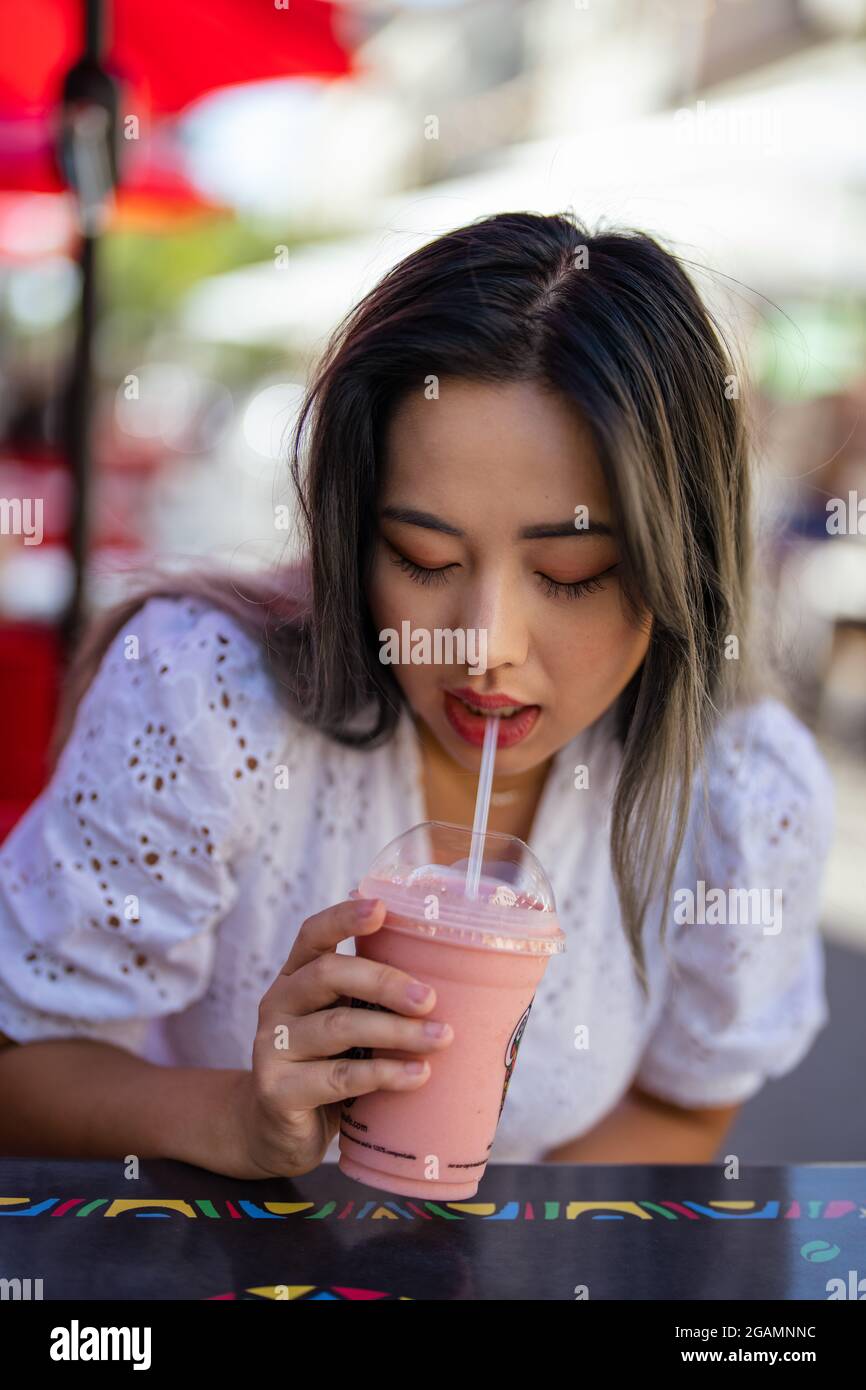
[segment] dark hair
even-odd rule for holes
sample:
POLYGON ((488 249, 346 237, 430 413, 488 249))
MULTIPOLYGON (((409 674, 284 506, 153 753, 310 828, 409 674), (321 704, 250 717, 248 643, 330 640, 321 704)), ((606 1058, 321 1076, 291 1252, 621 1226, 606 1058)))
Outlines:
POLYGON ((111 637, 152 593, 198 593, 228 608, 257 632, 269 649, 272 667, 298 717, 343 742, 370 749, 393 735, 404 696, 390 666, 382 663, 367 601, 367 582, 376 536, 376 509, 386 425, 397 402, 435 375, 489 382, 539 381, 572 402, 589 426, 608 485, 621 540, 624 593, 634 612, 649 610, 653 625, 646 659, 617 702, 617 725, 624 752, 613 807, 611 852, 623 919, 641 985, 647 988, 641 932, 649 903, 661 883, 668 898, 705 740, 720 710, 742 695, 746 685, 747 589, 750 571, 749 469, 741 374, 737 371, 721 331, 675 256, 650 236, 628 229, 589 231, 572 216, 516 212, 491 216, 441 236, 397 264, 339 324, 309 384, 293 436, 290 461, 308 553, 307 568, 245 581, 246 592, 215 573, 166 576, 112 611, 93 629, 70 675, 69 696, 56 747, 62 746, 78 699, 111 637), (734 635, 741 646, 738 660, 726 660, 725 639, 734 635))

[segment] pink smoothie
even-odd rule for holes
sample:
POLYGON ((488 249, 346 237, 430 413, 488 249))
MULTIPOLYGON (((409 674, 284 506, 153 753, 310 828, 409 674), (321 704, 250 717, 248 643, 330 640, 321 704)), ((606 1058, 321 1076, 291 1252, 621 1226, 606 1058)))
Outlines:
MULTIPOLYGON (((429 1079, 414 1092, 379 1091, 344 1101, 341 1109, 339 1166, 345 1174, 371 1186, 400 1194, 432 1199, 462 1199, 474 1196, 486 1167, 532 1001, 551 955, 564 950, 564 938, 553 911, 534 910, 538 905, 507 889, 481 885, 481 900, 466 901, 460 880, 429 877, 398 888, 372 876, 361 880, 360 896, 382 898, 389 908, 382 928, 370 936, 356 938, 356 949, 363 957, 390 964, 435 987, 437 999, 431 1016, 451 1024, 455 1035, 449 1047, 433 1054, 411 1054, 381 1049, 354 1049, 354 1056, 426 1057, 430 1064, 429 1079), (440 910, 438 918, 429 919, 431 894, 440 910)), ((355 999, 352 1006, 379 1007, 355 999)))

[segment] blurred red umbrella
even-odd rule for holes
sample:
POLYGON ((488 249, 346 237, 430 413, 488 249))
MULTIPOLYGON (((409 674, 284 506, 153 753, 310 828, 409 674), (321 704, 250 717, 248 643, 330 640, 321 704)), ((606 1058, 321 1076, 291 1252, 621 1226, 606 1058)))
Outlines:
MULTIPOLYGON (((47 191, 69 188, 75 196, 80 236, 81 292, 78 329, 64 417, 65 445, 74 484, 71 542, 75 569, 74 591, 64 626, 67 643, 74 643, 83 613, 90 444, 96 245, 110 214, 115 186, 126 181, 124 149, 136 144, 152 118, 175 114, 210 90, 239 83, 296 76, 338 77, 351 71, 351 58, 334 31, 341 7, 320 0, 149 0, 5 0, 0 7, 0 187, 47 191)), ((180 177, 164 171, 158 195, 164 205, 193 196, 180 177)))
MULTIPOLYGON (((100 56, 105 69, 124 83, 153 114, 176 113, 207 91, 224 86, 277 77, 342 75, 351 71, 351 59, 333 31, 340 8, 323 0, 229 0, 115 0, 105 8, 106 29, 100 56)), ((0 12, 0 112, 36 115, 54 110, 66 74, 81 55, 82 14, 86 11, 87 26, 101 23, 101 7, 78 0, 4 0, 0 12)))

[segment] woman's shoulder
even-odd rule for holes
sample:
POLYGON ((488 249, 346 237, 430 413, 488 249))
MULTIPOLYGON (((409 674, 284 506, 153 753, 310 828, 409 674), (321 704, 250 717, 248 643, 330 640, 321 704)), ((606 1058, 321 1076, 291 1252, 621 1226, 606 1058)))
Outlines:
POLYGON ((115 633, 104 654, 96 683, 110 682, 111 688, 135 698, 148 711, 170 706, 178 717, 190 720, 208 717, 230 729, 239 729, 241 721, 253 719, 261 730, 271 724, 275 734, 292 723, 289 701, 280 686, 280 673, 269 650, 252 629, 217 602, 189 593, 149 595, 115 633))
POLYGON ((781 781, 787 781, 812 795, 832 797, 832 782, 827 765, 813 733, 780 699, 767 697, 747 704, 740 704, 727 711, 719 718, 708 743, 708 768, 712 774, 748 783, 751 773, 772 774, 781 781))
POLYGON ((101 781, 127 786, 141 808, 155 792, 161 805, 169 792, 191 806, 207 801, 224 808, 226 816, 252 820, 254 810, 274 784, 313 774, 320 736, 295 714, 275 656, 246 624, 216 602, 191 594, 150 595, 128 613, 108 644, 81 701, 57 767, 62 784, 98 771, 101 781))
POLYGON ((826 851, 832 832, 834 797, 832 777, 813 733, 781 700, 769 697, 736 706, 720 716, 707 744, 699 789, 707 794, 704 802, 714 823, 766 838, 769 845, 796 842, 800 850, 826 851))
POLYGON ((139 653, 148 656, 172 651, 184 655, 184 665, 208 664, 208 660, 202 661, 201 654, 216 646, 227 660, 240 661, 252 667, 261 664, 264 647, 249 627, 218 602, 191 592, 159 593, 145 597, 117 631, 112 646, 121 641, 125 644, 124 656, 138 644, 139 653))
POLYGON ((130 644, 138 638, 138 654, 147 668, 140 675, 143 710, 162 710, 165 720, 184 721, 198 730, 200 763, 210 747, 224 750, 232 763, 230 775, 234 779, 290 776, 292 785, 309 790, 314 783, 329 779, 346 749, 306 718, 292 691, 291 664, 254 621, 247 622, 214 599, 193 592, 150 596, 119 631, 106 657, 108 665, 127 660, 130 644))

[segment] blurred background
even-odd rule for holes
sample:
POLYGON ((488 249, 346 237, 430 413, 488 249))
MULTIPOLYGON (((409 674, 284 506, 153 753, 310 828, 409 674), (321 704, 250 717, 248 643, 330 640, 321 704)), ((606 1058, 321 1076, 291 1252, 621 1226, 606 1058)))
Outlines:
POLYGON ((790 701, 818 735, 837 782, 837 832, 824 903, 832 1021, 803 1065, 746 1105, 724 1148, 750 1160, 866 1157, 862 1063, 866 1045, 866 148, 866 0, 250 0, 3 0, 0 28, 0 841, 45 783, 47 748, 63 666, 85 619, 127 589, 131 571, 156 556, 175 562, 218 556, 240 571, 286 557, 292 500, 283 452, 305 379, 333 327, 389 267, 418 245, 484 214, 507 210, 572 211, 590 224, 634 225, 667 241, 743 350, 754 384, 764 597, 778 635, 790 701))

